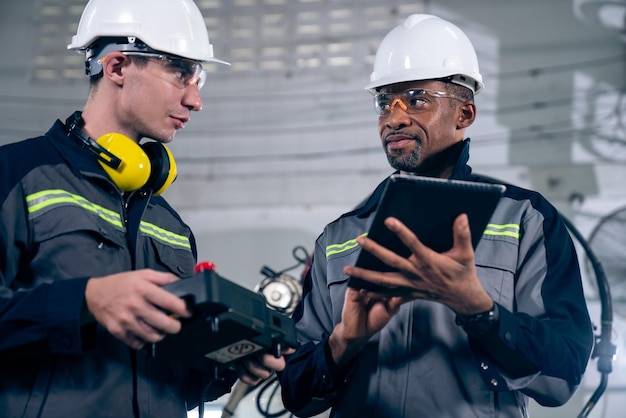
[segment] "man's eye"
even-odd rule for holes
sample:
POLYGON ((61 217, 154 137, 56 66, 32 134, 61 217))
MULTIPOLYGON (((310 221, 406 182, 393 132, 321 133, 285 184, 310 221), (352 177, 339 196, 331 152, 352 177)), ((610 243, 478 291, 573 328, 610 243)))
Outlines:
POLYGON ((194 74, 188 66, 182 65, 176 65, 174 62, 171 66, 172 70, 173 73, 176 78, 182 81, 185 81, 189 79, 194 74))
POLYGON ((411 95, 410 98, 409 102, 411 106, 421 106, 428 103, 427 99, 424 96, 420 95, 411 95))
POLYGON ((384 109, 389 109, 390 105, 391 105, 390 101, 379 101, 378 104, 379 108, 384 109))
POLYGON ((176 77, 181 80, 183 81, 189 79, 191 75, 191 72, 186 69, 182 68, 177 68, 175 72, 176 77))

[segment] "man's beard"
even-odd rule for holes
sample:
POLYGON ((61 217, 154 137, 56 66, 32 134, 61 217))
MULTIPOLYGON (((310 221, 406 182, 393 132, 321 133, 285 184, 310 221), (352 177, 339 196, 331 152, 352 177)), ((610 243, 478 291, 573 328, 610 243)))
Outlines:
POLYGON ((395 168, 394 169, 406 172, 413 172, 417 171, 421 156, 421 147, 417 146, 408 154, 396 153, 385 150, 388 161, 391 167, 395 168))
POLYGON ((415 173, 419 175, 434 177, 440 176, 445 171, 454 167, 461 153, 465 146, 465 141, 459 141, 427 158, 422 161, 421 146, 417 146, 407 154, 391 152, 385 149, 387 157, 389 163, 394 169, 409 173, 415 173))

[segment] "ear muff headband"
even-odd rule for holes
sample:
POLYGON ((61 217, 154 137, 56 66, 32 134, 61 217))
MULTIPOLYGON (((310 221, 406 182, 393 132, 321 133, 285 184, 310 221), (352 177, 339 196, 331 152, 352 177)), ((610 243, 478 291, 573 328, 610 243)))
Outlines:
POLYGON ((122 163, 121 159, 100 146, 99 144, 90 137, 83 134, 82 129, 84 125, 84 120, 82 119, 80 111, 75 111, 66 121, 66 125, 69 131, 68 135, 72 137, 72 136, 78 139, 91 151, 97 156, 99 161, 114 169, 118 169, 122 163))
POLYGON ((97 156, 99 162, 109 177, 120 190, 127 192, 144 188, 151 189, 154 195, 160 195, 175 180, 177 173, 176 165, 173 156, 168 148, 160 143, 152 141, 141 146, 125 135, 118 133, 108 133, 102 136, 96 141, 82 132, 83 121, 80 112, 75 112, 66 122, 70 135, 80 140, 91 151, 97 156))

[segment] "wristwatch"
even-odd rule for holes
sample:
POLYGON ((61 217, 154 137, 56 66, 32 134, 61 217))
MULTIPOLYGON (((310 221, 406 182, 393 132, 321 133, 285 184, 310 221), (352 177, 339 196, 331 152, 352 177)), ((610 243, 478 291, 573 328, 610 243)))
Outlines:
POLYGON ((466 332, 470 336, 478 337, 486 335, 496 329, 499 321, 499 313, 498 306, 495 302, 490 310, 476 314, 468 315, 457 314, 456 319, 456 323, 462 327, 466 332))

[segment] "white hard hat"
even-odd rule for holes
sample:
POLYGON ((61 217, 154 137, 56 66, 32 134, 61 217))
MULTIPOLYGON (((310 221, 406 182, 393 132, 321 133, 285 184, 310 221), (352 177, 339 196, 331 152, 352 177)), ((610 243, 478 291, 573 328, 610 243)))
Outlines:
POLYGON ((451 82, 462 85, 470 89, 476 94, 480 92, 484 86, 480 72, 477 57, 473 46, 467 36, 455 25, 436 16, 425 14, 413 14, 408 17, 404 23, 391 30, 382 41, 377 51, 373 71, 370 77, 370 83, 364 88, 373 93, 381 86, 408 81, 449 78, 451 82))
POLYGON ((214 58, 212 45, 209 39, 203 16, 193 0, 90 0, 83 11, 76 34, 67 48, 86 53, 95 41, 102 38, 128 38, 128 43, 117 48, 108 48, 107 53, 111 50, 138 50, 131 45, 138 39, 152 50, 167 53, 202 62, 214 62, 229 65, 224 61, 214 58))

